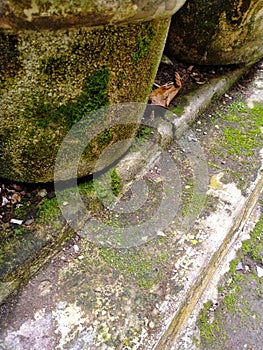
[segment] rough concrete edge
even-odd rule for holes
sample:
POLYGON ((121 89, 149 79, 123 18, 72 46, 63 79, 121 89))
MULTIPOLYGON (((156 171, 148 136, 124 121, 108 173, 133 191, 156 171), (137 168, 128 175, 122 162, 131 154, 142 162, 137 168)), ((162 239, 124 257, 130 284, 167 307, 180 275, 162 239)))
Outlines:
POLYGON ((250 192, 242 208, 240 215, 235 217, 232 227, 230 228, 218 250, 214 254, 209 261, 207 266, 200 272, 198 277, 186 295, 184 303, 174 316, 169 325, 154 348, 154 350, 165 350, 163 349, 171 350, 174 343, 182 330, 186 325, 190 316, 205 290, 211 281, 213 274, 222 263, 222 262, 235 242, 239 239, 242 229, 256 205, 263 189, 263 167, 259 171, 256 179, 249 190, 250 192))
MULTIPOLYGON (((212 79, 207 86, 202 86, 195 91, 184 96, 189 103, 185 106, 184 111, 181 117, 177 117, 175 114, 175 120, 166 120, 173 127, 173 139, 180 139, 188 128, 190 124, 194 122, 206 109, 214 98, 218 98, 224 94, 241 76, 248 72, 251 66, 246 66, 235 70, 222 77, 212 79)), ((44 258, 40 264, 39 259, 43 254, 43 248, 39 251, 38 255, 33 258, 26 261, 24 265, 18 267, 18 271, 16 275, 22 277, 19 282, 14 280, 14 275, 12 281, 1 282, 0 289, 11 288, 5 293, 5 297, 0 300, 0 305, 13 293, 19 288, 34 274, 57 253, 60 248, 65 242, 58 243, 54 242, 53 243, 56 247, 54 251, 44 258), (30 264, 36 260, 38 260, 38 267, 29 268, 30 264), (22 272, 23 268, 27 270, 23 274, 22 272)), ((167 136, 169 140, 169 133, 161 136, 160 144, 157 148, 151 149, 151 155, 145 162, 145 153, 150 148, 146 146, 136 154, 137 158, 134 161, 133 165, 136 169, 136 177, 126 177, 123 187, 124 191, 128 189, 136 179, 141 178, 147 172, 150 167, 156 160, 160 154, 160 148, 168 148, 167 136), (153 153, 157 150, 157 154, 153 153)), ((129 151, 120 163, 122 165, 115 167, 120 171, 120 175, 123 175, 123 167, 129 159, 130 155, 129 151)), ((156 129, 159 131, 164 120, 161 120, 155 124, 156 129)), ((67 224, 61 229, 66 230, 70 230, 67 224)), ((134 170, 129 173, 133 174, 134 170)), ((172 115, 170 111, 168 115, 172 115)), ((8 279, 8 275, 4 280, 8 279)))
POLYGON ((175 138, 180 139, 184 133, 188 128, 208 107, 213 99, 216 99, 222 96, 225 92, 229 90, 232 85, 251 69, 252 65, 242 67, 230 72, 222 77, 215 78, 210 81, 207 85, 201 86, 198 90, 188 94, 184 96, 188 103, 184 108, 181 116, 175 118, 172 122, 175 128, 175 138))
MULTIPOLYGON (((63 231, 62 235, 66 232, 68 233, 64 236, 68 238, 61 241, 61 234, 57 239, 53 240, 50 244, 45 244, 38 250, 34 256, 24 260, 22 264, 8 274, 4 276, 4 278, 0 280, 0 297, 0 305, 11 295, 24 285, 29 279, 32 276, 51 259, 56 255, 64 244, 70 239, 74 237, 74 232, 67 223, 60 229, 63 231), (48 252, 46 255, 46 250, 48 252), (41 263, 38 261, 41 260, 41 263)), ((47 236, 53 229, 51 229, 47 228, 47 236)))

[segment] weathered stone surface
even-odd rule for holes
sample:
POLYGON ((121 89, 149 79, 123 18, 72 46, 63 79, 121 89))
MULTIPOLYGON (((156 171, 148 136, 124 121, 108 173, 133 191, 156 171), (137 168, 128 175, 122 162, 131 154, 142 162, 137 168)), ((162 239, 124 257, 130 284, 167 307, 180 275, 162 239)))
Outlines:
POLYGON ((200 0, 194 1, 189 0, 173 17, 168 37, 167 50, 170 54, 180 59, 190 63, 214 65, 239 64, 246 64, 255 62, 263 56, 263 0, 245 0, 233 1, 229 0, 205 1, 200 0))
MULTIPOLYGON (((183 4, 185 0, 147 1, 86 1, 76 0, 68 2, 39 0, 19 1, 2 1, 0 5, 0 79, 1 85, 0 94, 1 112, 0 141, 0 177, 26 182, 47 182, 53 180, 54 164, 57 152, 64 137, 75 123, 84 116, 107 105, 122 102, 146 102, 158 67, 170 22, 170 16, 183 4)), ((94 139, 88 142, 80 164, 78 176, 83 176, 93 172, 95 162, 106 147, 120 139, 125 139, 133 136, 137 126, 128 125, 111 129, 106 128, 98 135, 96 125, 101 125, 113 116, 91 115, 86 128, 94 127, 94 139)), ((128 141, 123 148, 123 152, 127 151, 128 141)), ((66 175, 60 179, 67 179, 66 175)))
MULTIPOLYGON (((145 102, 149 94, 162 52, 169 23, 169 18, 148 22, 124 25, 120 27, 110 26, 99 29, 82 28, 69 30, 43 31, 0 32, 1 58, 0 70, 1 82, 0 100, 1 105, 0 150, 0 176, 18 181, 33 182, 45 182, 53 180, 54 162, 59 147, 63 138, 75 123, 85 115, 106 105, 119 102, 138 101, 145 102)), ((131 136, 132 131, 130 126, 103 133, 91 146, 92 152, 87 152, 86 165, 79 175, 83 176, 92 171, 92 162, 109 142, 113 143, 121 137, 131 136)), ((97 125, 93 115, 90 121, 91 125, 97 125)))
POLYGON ((66 1, 32 0, 12 1, 6 0, 2 0, 0 4, 0 28, 11 29, 9 28, 26 29, 54 29, 74 27, 82 25, 87 26, 92 26, 121 23, 130 23, 143 20, 145 21, 157 18, 165 18, 169 17, 177 11, 185 2, 185 0, 124 0, 92 0, 86 1, 80 0, 66 1))

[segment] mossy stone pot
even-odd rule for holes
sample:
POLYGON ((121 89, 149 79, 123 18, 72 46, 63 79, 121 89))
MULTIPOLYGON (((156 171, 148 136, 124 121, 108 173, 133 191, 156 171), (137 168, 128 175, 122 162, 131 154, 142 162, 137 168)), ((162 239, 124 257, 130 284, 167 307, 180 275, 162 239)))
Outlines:
POLYGON ((199 0, 189 0, 172 18, 171 25, 167 41, 166 50, 169 55, 186 62, 193 64, 216 65, 243 64, 251 64, 259 60, 263 55, 263 0, 236 0, 238 1, 226 0, 207 1, 199 0))
MULTIPOLYGON (((96 0, 85 1, 81 0, 66 1, 30 0, 2 0, 0 4, 0 120, 0 176, 14 181, 31 182, 53 182, 55 158, 62 141, 74 124, 81 120, 83 116, 108 105, 126 102, 146 102, 156 73, 167 35, 171 17, 183 4, 185 0, 148 1, 96 0)), ((85 166, 81 166, 78 176, 83 176, 92 173, 96 160, 105 147, 119 139, 133 136, 136 126, 137 125, 107 130, 90 146, 90 152, 86 152, 85 166)), ((102 123, 101 119, 92 123, 102 123)))

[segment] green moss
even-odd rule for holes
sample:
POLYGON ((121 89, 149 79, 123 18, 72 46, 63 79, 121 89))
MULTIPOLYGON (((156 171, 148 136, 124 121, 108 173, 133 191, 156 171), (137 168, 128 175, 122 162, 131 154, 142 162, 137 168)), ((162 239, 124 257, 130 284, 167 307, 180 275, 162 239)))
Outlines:
POLYGON ((60 56, 56 57, 51 57, 45 58, 40 60, 39 69, 41 73, 51 76, 56 76, 61 75, 61 76, 67 73, 68 65, 68 61, 67 56, 60 56))
POLYGON ((254 229, 250 235, 250 239, 246 241, 242 242, 242 250, 244 254, 249 256, 253 259, 263 263, 262 251, 263 249, 263 240, 259 238, 262 237, 263 227, 263 216, 262 214, 254 229))
POLYGON ((45 198, 43 202, 39 205, 38 220, 39 222, 44 223, 48 223, 53 219, 58 216, 58 215, 60 212, 60 210, 58 206, 57 199, 55 198, 49 199, 45 198))
POLYGON ((212 322, 210 322, 209 317, 209 309, 212 305, 211 301, 206 303, 205 302, 204 307, 200 313, 198 317, 198 321, 197 322, 199 327, 201 340, 206 344, 208 345, 212 343, 216 338, 216 333, 221 329, 217 320, 215 320, 212 322))
MULTIPOLYGON (((251 309, 249 304, 240 297, 242 290, 242 286, 246 283, 245 276, 237 272, 236 268, 238 264, 244 257, 244 255, 249 256, 251 259, 262 262, 262 254, 263 244, 262 240, 263 222, 263 216, 262 214, 259 220, 250 234, 250 239, 242 243, 242 248, 238 254, 238 258, 231 262, 229 270, 225 276, 221 286, 218 289, 219 293, 223 294, 222 305, 218 312, 213 313, 213 322, 211 319, 209 309, 212 305, 210 302, 206 303, 199 315, 198 320, 198 324, 200 329, 201 341, 202 342, 207 345, 224 341, 226 337, 226 332, 224 329, 224 316, 226 312, 231 313, 238 313, 239 317, 246 323, 246 316, 255 318, 254 311, 251 315, 251 309)), ((262 284, 258 278, 259 286, 262 284)), ((262 293, 259 290, 259 297, 262 293)), ((253 278, 252 273, 249 278, 253 278)))
POLYGON ((224 132, 224 141, 227 146, 225 147, 227 148, 230 155, 234 154, 238 155, 242 153, 246 156, 250 156, 254 153, 253 151, 258 144, 259 140, 257 136, 261 136, 261 134, 260 130, 247 131, 243 131, 239 129, 230 128, 232 129, 227 128, 224 132))
POLYGON ((136 52, 133 53, 132 58, 132 62, 135 64, 137 64, 141 59, 149 54, 151 49, 152 43, 152 39, 154 36, 154 28, 150 25, 149 25, 147 34, 143 37, 138 36, 136 40, 137 45, 136 52))
MULTIPOLYGON (((121 184, 121 180, 115 168, 114 169, 110 169, 97 179, 96 178, 94 182, 96 193, 97 195, 100 200, 105 203, 113 203, 116 199, 116 197, 120 194, 122 186, 121 184)), ((108 220, 106 220, 105 224, 109 224, 112 226, 116 226, 112 224, 114 223, 112 218, 108 218, 108 220)), ((114 220, 114 222, 119 222, 116 220, 114 220)))
POLYGON ((98 136, 98 140, 97 140, 100 147, 102 147, 104 145, 108 144, 109 141, 112 140, 113 136, 113 134, 111 130, 109 129, 105 129, 103 133, 102 134, 98 136))
POLYGON ((111 189, 113 193, 116 197, 120 194, 122 186, 121 185, 121 180, 116 170, 117 169, 113 169, 111 173, 111 179, 110 186, 111 184, 111 189))
MULTIPOLYGON (((96 71, 96 72, 87 78, 83 86, 82 93, 74 100, 76 101, 69 100, 64 104, 57 108, 49 103, 40 103, 36 100, 33 104, 34 107, 29 107, 25 109, 25 115, 27 118, 34 119, 38 126, 45 128, 52 122, 63 121, 67 132, 73 125, 86 115, 109 104, 108 93, 108 88, 110 75, 110 71, 108 67, 104 66, 96 71)), ((53 69, 49 68, 51 70, 57 69, 52 65, 53 69)))
POLYGON ((89 195, 93 194, 95 190, 94 189, 94 185, 93 180, 88 180, 83 182, 78 185, 79 193, 82 195, 89 195))
POLYGON ((140 126, 137 132, 136 138, 137 137, 139 139, 148 139, 151 133, 151 128, 146 126, 140 126))
POLYGON ((176 106, 178 107, 173 108, 169 108, 170 111, 178 116, 181 116, 183 114, 184 110, 184 106, 180 105, 176 106))
MULTIPOLYGON (((134 101, 145 102, 150 92, 160 57, 169 22, 168 18, 147 22, 134 23, 116 26, 111 25, 100 28, 75 28, 69 31, 23 31, 18 33, 16 45, 19 49, 18 62, 26 66, 8 82, 12 86, 12 90, 4 94, 2 114, 5 124, 5 130, 0 130, 0 148, 1 176, 17 180, 29 182, 47 182, 53 180, 55 156, 63 138, 70 128, 85 115, 106 105, 111 104, 134 101), (138 64, 133 63, 132 57, 134 53, 138 53, 138 64), (15 84, 19 78, 19 85, 15 84)), ((93 166, 99 152, 100 144, 104 144, 106 138, 111 144, 118 139, 114 136, 112 140, 108 131, 94 146, 97 155, 91 158, 89 150, 83 157, 88 167, 80 169, 81 176, 92 172, 93 166)), ((92 124, 97 120, 90 120, 92 124)), ((117 136, 121 135, 121 129, 117 136)))
MULTIPOLYGON (((234 181, 241 190, 245 189, 249 181, 252 181, 253 171, 257 171, 260 161, 257 155, 263 143, 263 136, 261 129, 263 122, 263 107, 260 103, 249 109, 246 103, 241 100, 236 100, 228 106, 220 106, 214 114, 214 118, 210 118, 207 122, 206 128, 213 130, 213 144, 210 144, 207 152, 209 161, 208 165, 214 168, 222 170, 225 173, 223 181, 229 183, 234 181), (220 125, 220 129, 218 126, 215 128, 216 125, 220 125)), ((208 147, 204 144, 205 149, 208 147)))
POLYGON ((158 267, 167 259, 167 254, 164 253, 158 254, 154 257, 147 256, 141 252, 136 252, 131 250, 119 251, 112 248, 100 248, 100 255, 107 264, 113 268, 117 269, 120 273, 127 274, 136 281, 139 286, 144 289, 149 289, 155 284, 161 281, 163 277, 161 271, 158 267))
POLYGON ((226 120, 231 122, 231 127, 227 127, 224 131, 224 138, 222 144, 228 151, 230 155, 239 155, 241 154, 247 157, 253 155, 255 148, 260 145, 260 141, 262 143, 263 139, 262 134, 260 128, 263 124, 263 106, 258 104, 253 109, 249 109, 244 102, 240 101, 236 101, 228 107, 226 114, 220 113, 220 117, 224 118, 226 120))

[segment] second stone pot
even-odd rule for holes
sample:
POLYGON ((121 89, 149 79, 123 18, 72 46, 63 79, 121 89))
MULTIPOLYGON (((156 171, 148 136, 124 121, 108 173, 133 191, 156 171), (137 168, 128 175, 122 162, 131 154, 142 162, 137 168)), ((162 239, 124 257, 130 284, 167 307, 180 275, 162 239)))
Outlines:
POLYGON ((255 62, 263 56, 263 0, 242 0, 238 1, 226 0, 207 1, 199 0, 189 0, 172 18, 171 26, 169 32, 166 48, 167 53, 175 58, 192 64, 215 65, 244 64, 250 64, 255 62))

